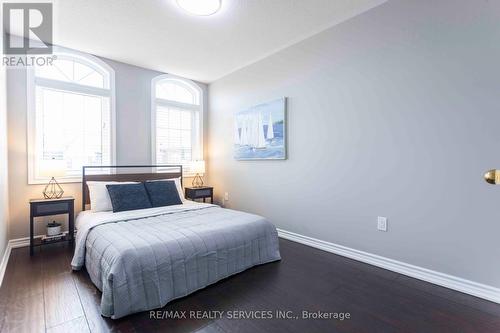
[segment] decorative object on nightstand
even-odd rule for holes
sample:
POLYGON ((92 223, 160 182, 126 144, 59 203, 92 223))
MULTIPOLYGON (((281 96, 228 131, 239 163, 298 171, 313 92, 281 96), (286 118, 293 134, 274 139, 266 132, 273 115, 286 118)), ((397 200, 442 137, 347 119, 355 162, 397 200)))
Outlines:
POLYGON ((185 190, 185 196, 186 198, 194 201, 197 199, 203 199, 204 203, 207 197, 211 199, 211 203, 213 203, 213 187, 205 186, 201 187, 186 187, 185 190))
POLYGON ((52 222, 47 224, 47 236, 55 236, 61 234, 61 224, 54 221, 52 222))
POLYGON ((63 189, 56 180, 55 177, 61 177, 65 175, 65 160, 60 160, 53 159, 49 160, 42 160, 40 168, 40 176, 45 177, 51 177, 49 182, 43 191, 43 195, 45 199, 57 199, 62 197, 64 193, 63 189))
MULTIPOLYGON (((30 200, 30 255, 34 255, 34 247, 58 242, 66 241, 72 243, 74 242, 74 197, 61 197, 63 198, 51 199, 34 199, 30 200), (68 232, 60 232, 60 224, 59 227, 59 233, 55 235, 51 233, 58 230, 47 231, 47 235, 43 236, 40 240, 35 240, 34 233, 34 221, 35 217, 39 217, 56 215, 61 214, 68 214, 68 232)), ((48 227, 53 224, 49 223, 48 227)))
POLYGON ((192 186, 198 188, 204 187, 203 186, 203 178, 199 175, 205 173, 205 161, 201 160, 200 160, 192 162, 191 168, 191 171, 196 174, 192 182, 192 186))

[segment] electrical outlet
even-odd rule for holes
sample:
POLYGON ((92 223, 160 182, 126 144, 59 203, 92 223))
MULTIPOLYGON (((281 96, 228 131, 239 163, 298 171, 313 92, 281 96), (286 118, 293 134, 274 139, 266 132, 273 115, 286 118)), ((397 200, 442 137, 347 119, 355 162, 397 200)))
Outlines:
POLYGON ((224 199, 225 201, 229 201, 229 194, 230 193, 226 192, 224 194, 224 199))
POLYGON ((386 232, 387 230, 387 219, 388 218, 379 216, 377 220, 377 228, 379 231, 383 231, 386 232))

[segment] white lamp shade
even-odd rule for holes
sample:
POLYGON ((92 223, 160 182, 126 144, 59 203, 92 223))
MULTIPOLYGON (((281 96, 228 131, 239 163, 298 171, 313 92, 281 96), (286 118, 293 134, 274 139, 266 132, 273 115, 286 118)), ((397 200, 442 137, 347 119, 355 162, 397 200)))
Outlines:
POLYGON ((196 161, 192 162, 191 167, 191 172, 200 174, 204 174, 205 172, 205 161, 201 160, 200 161, 196 161))
POLYGON ((49 160, 44 160, 40 161, 39 172, 39 176, 44 177, 50 178, 53 177, 61 177, 65 176, 66 172, 66 164, 64 160, 58 160, 53 159, 49 160))

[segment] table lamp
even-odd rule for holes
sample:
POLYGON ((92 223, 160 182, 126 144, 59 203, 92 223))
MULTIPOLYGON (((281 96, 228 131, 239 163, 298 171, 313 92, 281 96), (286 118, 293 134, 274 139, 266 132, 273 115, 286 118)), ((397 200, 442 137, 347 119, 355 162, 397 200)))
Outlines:
POLYGON ((205 161, 201 160, 197 160, 199 161, 194 161, 191 166, 191 171, 196 174, 192 182, 192 186, 195 187, 202 187, 204 183, 203 182, 202 176, 199 175, 205 173, 205 161))
POLYGON ((39 172, 40 177, 49 177, 51 178, 49 182, 46 186, 42 193, 45 199, 56 199, 61 198, 64 193, 64 191, 54 177, 63 177, 65 174, 65 169, 66 165, 64 160, 50 159, 52 160, 43 160, 40 165, 39 172))

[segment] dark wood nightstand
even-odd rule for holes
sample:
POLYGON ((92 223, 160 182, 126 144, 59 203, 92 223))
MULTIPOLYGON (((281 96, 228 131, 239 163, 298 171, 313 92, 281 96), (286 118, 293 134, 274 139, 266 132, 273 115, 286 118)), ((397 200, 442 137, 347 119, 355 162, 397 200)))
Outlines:
POLYGON ((34 255, 34 247, 59 242, 66 242, 74 243, 74 197, 63 197, 58 199, 34 199, 30 200, 30 255, 34 255), (61 239, 45 243, 40 240, 34 238, 34 218, 37 217, 57 215, 60 214, 68 214, 68 233, 61 239))
POLYGON ((211 203, 213 203, 213 187, 205 186, 201 186, 203 187, 186 187, 185 190, 185 196, 186 198, 194 201, 197 199, 203 199, 203 202, 205 202, 207 197, 211 199, 211 203))

